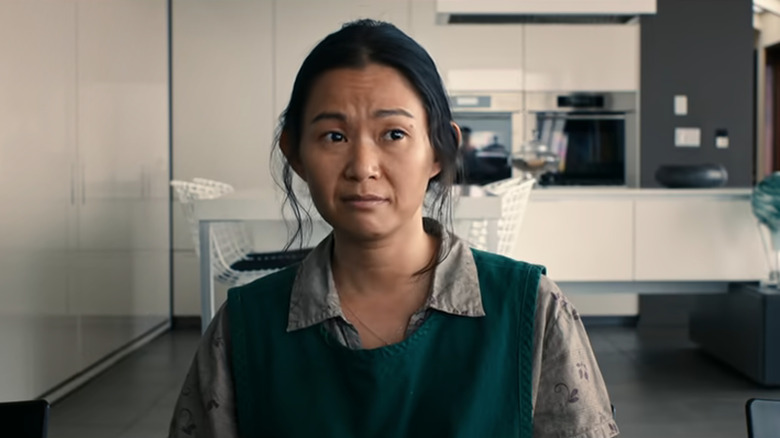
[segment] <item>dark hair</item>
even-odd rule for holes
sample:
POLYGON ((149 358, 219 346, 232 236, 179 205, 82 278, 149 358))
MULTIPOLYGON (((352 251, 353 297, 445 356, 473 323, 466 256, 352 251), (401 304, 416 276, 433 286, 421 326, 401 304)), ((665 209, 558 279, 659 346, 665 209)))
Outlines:
MULTIPOLYGON (((296 76, 289 104, 282 114, 277 132, 275 152, 279 151, 279 141, 282 131, 287 137, 293 154, 297 154, 300 146, 303 123, 303 113, 314 82, 322 75, 331 70, 342 68, 363 68, 370 64, 378 64, 394 68, 410 82, 416 91, 427 114, 429 139, 441 168, 440 172, 428 182, 428 193, 431 197, 431 207, 436 217, 448 230, 452 230, 452 209, 451 188, 456 177, 457 169, 456 159, 458 146, 457 132, 451 125, 452 117, 446 93, 435 65, 428 53, 416 42, 392 24, 368 19, 362 19, 345 24, 341 29, 327 36, 307 56, 296 76)), ((286 192, 285 204, 291 207, 297 222, 297 227, 285 247, 290 248, 297 239, 301 247, 312 230, 309 212, 302 209, 293 188, 293 172, 288 161, 284 160, 280 185, 286 192)))

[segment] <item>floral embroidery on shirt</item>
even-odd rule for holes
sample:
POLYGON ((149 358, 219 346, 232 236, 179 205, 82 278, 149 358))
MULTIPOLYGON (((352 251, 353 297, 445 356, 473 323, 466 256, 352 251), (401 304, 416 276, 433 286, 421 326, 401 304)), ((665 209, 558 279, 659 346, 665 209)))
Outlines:
POLYGON ((579 401, 578 392, 579 392, 577 388, 573 388, 571 391, 566 383, 559 383, 554 387, 554 391, 557 393, 563 392, 566 398, 568 403, 574 403, 579 401))
POLYGON ((562 308, 567 309, 569 304, 564 295, 553 292, 550 294, 555 302, 559 302, 562 308))
POLYGON ((185 408, 180 410, 178 415, 180 420, 179 423, 182 424, 181 431, 190 436, 193 435, 194 430, 197 428, 193 421, 193 416, 190 410, 185 408))
POLYGON ((583 380, 589 381, 589 377, 587 365, 586 364, 582 362, 577 362, 576 366, 578 370, 580 379, 585 379, 583 380))

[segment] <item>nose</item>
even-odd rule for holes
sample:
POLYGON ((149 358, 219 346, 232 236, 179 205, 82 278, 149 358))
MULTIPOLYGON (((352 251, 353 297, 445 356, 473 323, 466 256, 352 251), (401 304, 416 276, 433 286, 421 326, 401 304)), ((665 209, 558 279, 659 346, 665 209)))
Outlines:
POLYGON ((350 150, 349 160, 345 169, 345 178, 356 181, 362 181, 370 179, 377 179, 380 175, 380 168, 379 164, 380 158, 380 152, 377 145, 370 137, 364 136, 360 136, 357 140, 352 142, 352 146, 350 150))

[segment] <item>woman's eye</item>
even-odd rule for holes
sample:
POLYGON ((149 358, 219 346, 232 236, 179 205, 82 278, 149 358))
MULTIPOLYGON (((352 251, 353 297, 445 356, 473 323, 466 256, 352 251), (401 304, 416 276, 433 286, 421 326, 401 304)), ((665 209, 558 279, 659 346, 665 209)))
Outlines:
POLYGON ((336 132, 329 132, 324 135, 325 140, 326 140, 330 142, 340 142, 345 141, 345 137, 342 133, 336 132))
POLYGON ((405 138, 408 135, 403 131, 398 129, 394 129, 387 132, 384 137, 389 140, 393 141, 397 141, 405 138))

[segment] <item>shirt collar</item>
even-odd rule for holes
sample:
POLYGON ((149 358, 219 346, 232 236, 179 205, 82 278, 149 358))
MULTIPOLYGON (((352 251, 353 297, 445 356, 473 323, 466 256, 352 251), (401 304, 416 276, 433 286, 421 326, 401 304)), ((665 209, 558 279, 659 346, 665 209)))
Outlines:
MULTIPOLYGON (((441 238, 440 257, 446 253, 446 257, 435 267, 431 291, 424 307, 455 315, 471 317, 485 316, 473 254, 468 246, 456 236, 443 230, 441 224, 431 218, 425 218, 423 224, 426 232, 441 238)), ((332 318, 340 317, 345 319, 333 278, 331 267, 331 259, 334 235, 330 234, 317 245, 301 264, 293 284, 289 310, 287 331, 294 331, 312 326, 332 318)))

